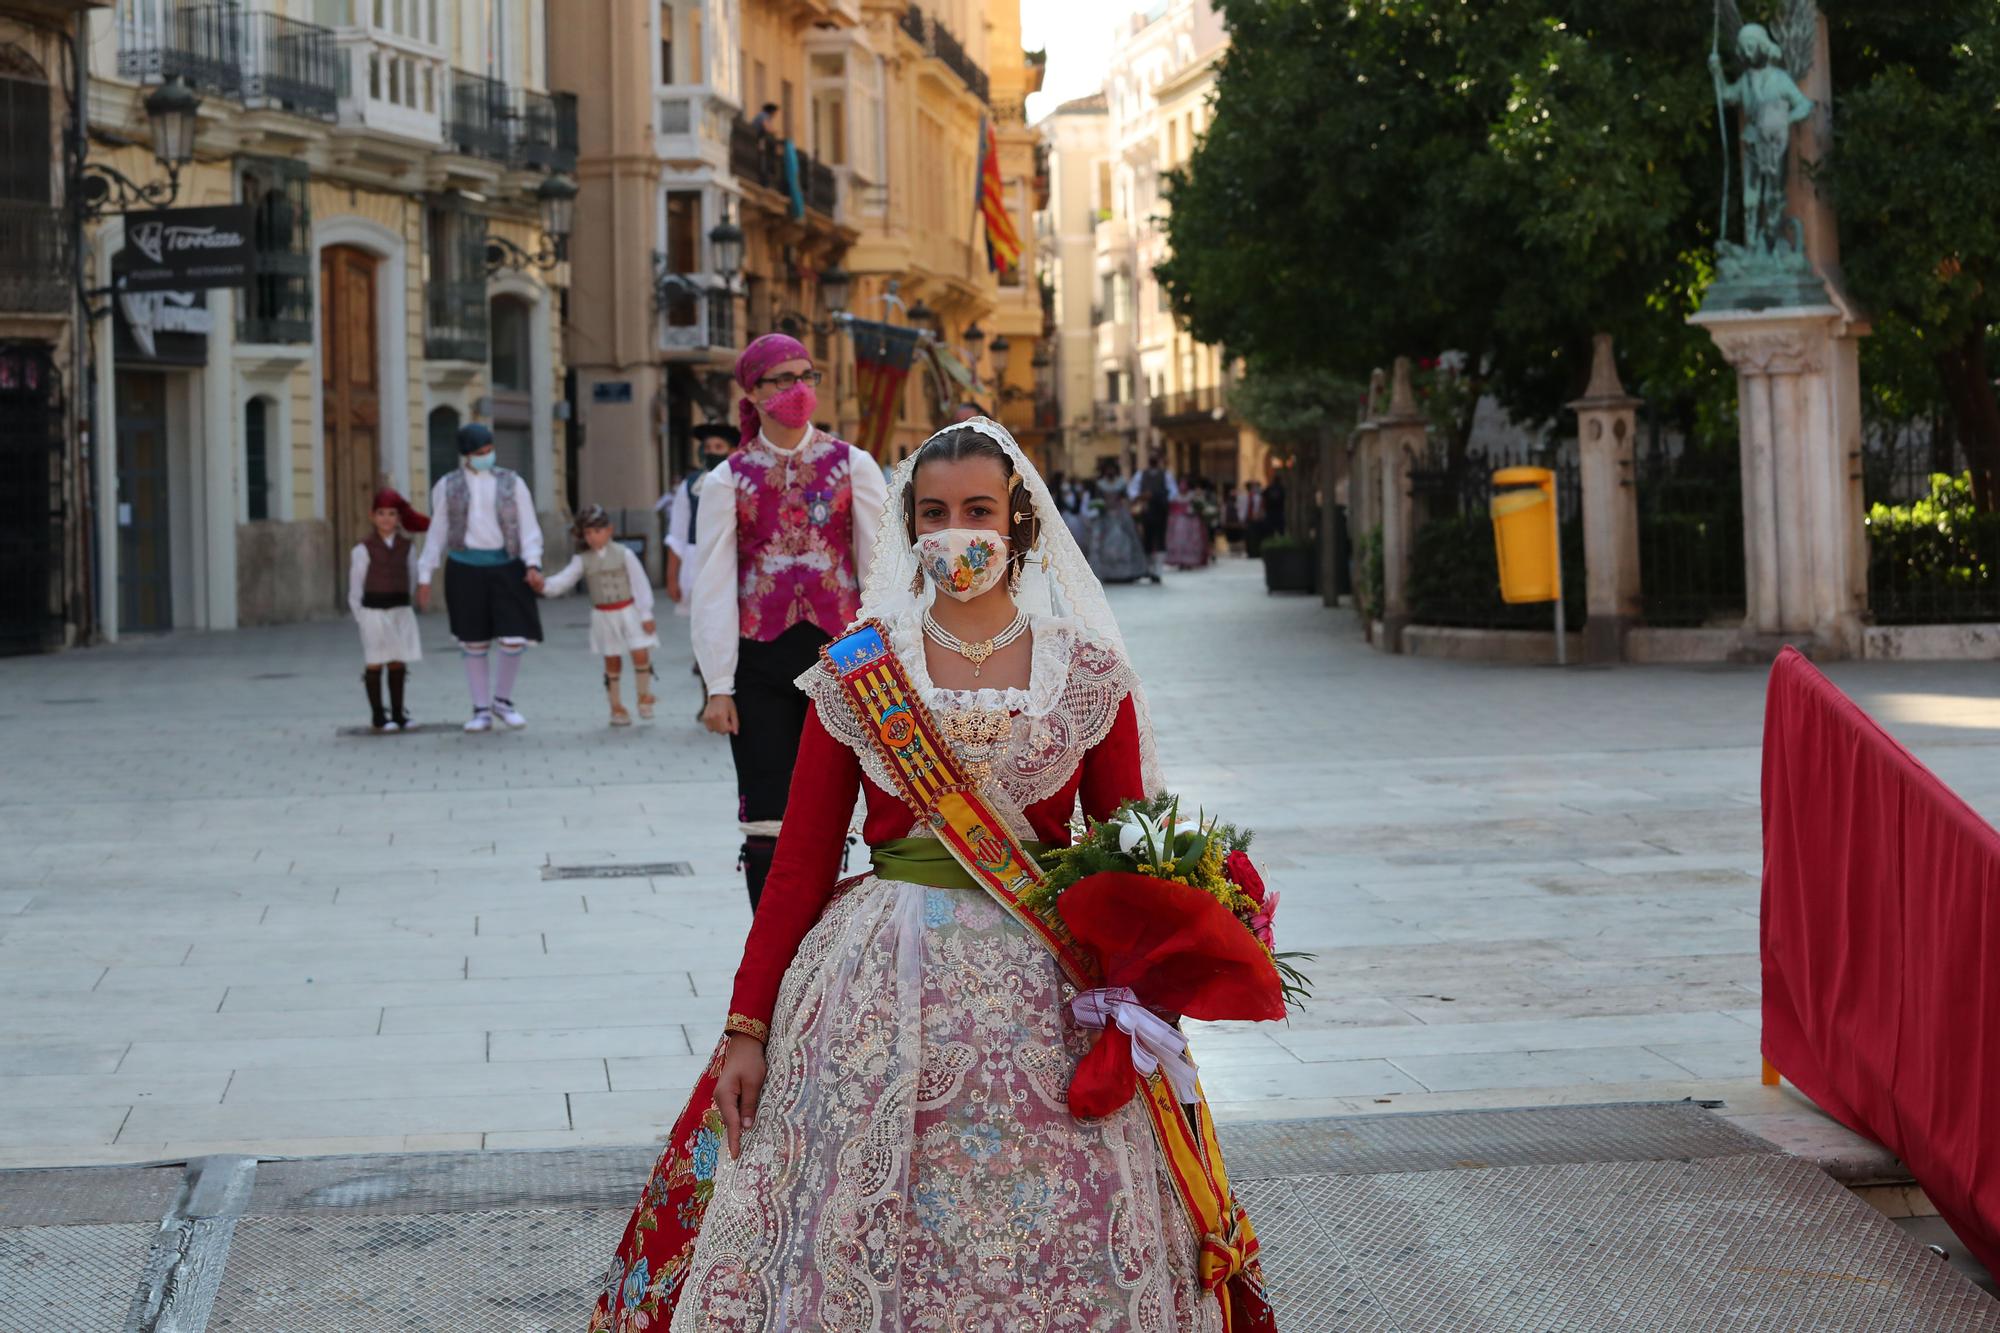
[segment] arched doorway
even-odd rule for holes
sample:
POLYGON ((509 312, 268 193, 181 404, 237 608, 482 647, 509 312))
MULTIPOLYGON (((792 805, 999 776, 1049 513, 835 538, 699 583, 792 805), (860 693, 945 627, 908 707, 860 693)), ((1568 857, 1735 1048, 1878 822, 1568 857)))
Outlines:
POLYGON ((461 422, 458 410, 449 406, 439 406, 431 411, 427 420, 427 447, 428 475, 432 485, 460 465, 455 438, 461 422))
MULTIPOLYGON (((322 383, 327 511, 336 551, 343 552, 365 535, 373 493, 380 477, 381 395, 377 339, 376 258, 353 246, 335 245, 321 252, 322 383)), ((347 560, 335 561, 336 606, 346 605, 347 560)))

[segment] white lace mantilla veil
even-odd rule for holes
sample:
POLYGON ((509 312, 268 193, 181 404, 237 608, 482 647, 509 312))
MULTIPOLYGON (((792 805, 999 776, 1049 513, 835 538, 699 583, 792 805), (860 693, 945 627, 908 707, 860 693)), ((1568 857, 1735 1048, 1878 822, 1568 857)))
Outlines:
MULTIPOLYGON (((1071 622, 1078 637, 1111 651, 1130 669, 1132 661, 1101 584, 1069 529, 1043 478, 1005 428, 987 417, 976 417, 938 432, 932 439, 953 430, 970 429, 995 440, 1011 459, 1039 522, 1039 538, 1026 563, 1014 601, 1034 618, 1051 617, 1071 622)), ((926 579, 919 584, 919 565, 903 521, 905 497, 921 448, 898 465, 888 487, 888 496, 862 595, 860 618, 880 620, 886 627, 913 626, 936 594, 926 579)), ((1149 796, 1166 790, 1145 692, 1133 670, 1130 691, 1139 732, 1143 784, 1149 796)))

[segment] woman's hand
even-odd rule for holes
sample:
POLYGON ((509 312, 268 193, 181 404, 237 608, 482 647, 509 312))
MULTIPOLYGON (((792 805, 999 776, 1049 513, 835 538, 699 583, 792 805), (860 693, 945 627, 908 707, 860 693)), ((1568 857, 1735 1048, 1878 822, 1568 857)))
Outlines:
POLYGON ((715 695, 710 697, 702 715, 702 722, 707 729, 715 734, 736 735, 739 728, 737 710, 732 695, 715 695))
POLYGON ((738 1158, 742 1134, 753 1129, 756 1110, 766 1075, 765 1049, 763 1043, 740 1033, 731 1033, 713 1098, 725 1124, 728 1151, 732 1162, 738 1158))

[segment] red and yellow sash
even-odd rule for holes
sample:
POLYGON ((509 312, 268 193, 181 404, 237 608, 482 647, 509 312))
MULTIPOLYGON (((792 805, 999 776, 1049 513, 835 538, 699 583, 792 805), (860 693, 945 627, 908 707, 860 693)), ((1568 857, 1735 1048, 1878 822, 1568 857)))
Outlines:
MULTIPOLYGON (((1093 963, 1058 928, 1020 903, 1020 893, 1040 882, 1042 871, 966 773, 910 682, 881 625, 871 620, 822 651, 904 799, 980 886, 1051 951, 1071 983, 1081 990, 1097 986, 1093 963)), ((1141 1079, 1140 1092, 1178 1193, 1201 1243, 1200 1272, 1204 1286, 1219 1297, 1226 1333, 1275 1333, 1275 1322, 1263 1292, 1256 1235, 1245 1212, 1233 1199, 1206 1096, 1184 1109, 1159 1073, 1141 1079)))

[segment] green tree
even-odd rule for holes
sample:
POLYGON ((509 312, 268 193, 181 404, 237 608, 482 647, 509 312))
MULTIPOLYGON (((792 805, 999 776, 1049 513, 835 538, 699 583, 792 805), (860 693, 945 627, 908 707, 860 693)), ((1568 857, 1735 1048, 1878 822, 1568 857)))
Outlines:
POLYGON ((1835 86, 1834 150, 1820 177, 1838 207, 1844 272, 1852 293, 1879 325, 1867 366, 1882 382, 1868 386, 1873 395, 1918 416, 1925 394, 1909 368, 1919 358, 1927 360, 1973 469, 1977 501, 1983 510, 2000 509, 2000 400, 1996 400, 1988 335, 2000 316, 2000 116, 2000 6, 1919 1, 1887 6, 1849 0, 1828 7, 1835 86))

